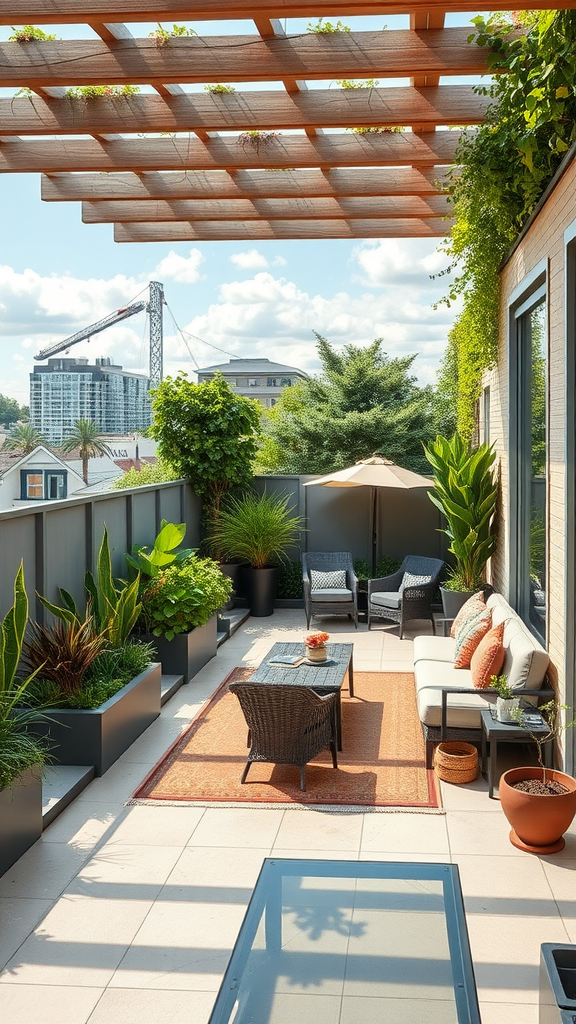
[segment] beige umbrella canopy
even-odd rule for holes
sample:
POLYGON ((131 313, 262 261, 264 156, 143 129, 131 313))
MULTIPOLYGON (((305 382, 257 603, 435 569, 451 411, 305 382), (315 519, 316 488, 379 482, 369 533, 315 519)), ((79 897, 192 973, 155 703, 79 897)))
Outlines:
POLYGON ((369 458, 358 462, 352 466, 307 482, 304 486, 350 487, 369 486, 373 488, 372 515, 372 572, 375 572, 376 553, 377 505, 379 488, 404 489, 430 487, 432 480, 399 466, 385 458, 375 455, 369 458))

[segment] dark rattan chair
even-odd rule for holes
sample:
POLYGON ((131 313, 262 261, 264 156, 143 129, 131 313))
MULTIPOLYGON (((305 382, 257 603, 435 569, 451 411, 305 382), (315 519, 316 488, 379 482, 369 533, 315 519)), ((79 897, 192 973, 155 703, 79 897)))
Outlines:
POLYGON ((302 555, 303 585, 307 625, 309 629, 311 616, 345 614, 353 618, 356 629, 358 625, 358 581, 354 572, 352 556, 350 552, 309 552, 302 555), (340 570, 346 571, 346 588, 312 591, 310 570, 317 570, 323 572, 332 572, 340 570))
POLYGON ((245 782, 251 764, 256 761, 297 766, 300 770, 300 784, 302 792, 306 790, 305 777, 305 765, 324 749, 331 749, 333 767, 337 769, 336 724, 336 694, 320 696, 308 687, 240 682, 230 684, 230 690, 238 697, 249 731, 250 752, 240 782, 245 782))
POLYGON ((368 630, 373 619, 385 619, 399 623, 400 638, 403 637, 404 626, 407 621, 417 619, 430 619, 435 634, 435 625, 431 608, 432 602, 444 564, 442 560, 419 556, 407 556, 397 572, 387 577, 368 581, 368 630), (416 576, 427 577, 427 582, 399 590, 406 572, 416 576))

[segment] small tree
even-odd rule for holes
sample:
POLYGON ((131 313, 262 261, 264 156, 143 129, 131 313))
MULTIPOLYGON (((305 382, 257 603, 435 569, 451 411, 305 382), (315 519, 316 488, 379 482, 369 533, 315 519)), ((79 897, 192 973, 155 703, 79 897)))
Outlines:
POLYGON ((210 380, 194 385, 184 372, 174 378, 166 378, 155 391, 153 397, 154 421, 149 432, 159 443, 159 453, 174 469, 178 475, 188 479, 196 492, 206 503, 210 517, 217 517, 223 495, 234 486, 247 486, 252 478, 252 464, 256 453, 260 414, 258 402, 235 393, 221 374, 217 374, 210 380))
POLYGON ((17 422, 20 418, 24 418, 21 410, 16 400, 0 393, 0 424, 7 426, 17 422))
POLYGON ((20 451, 23 455, 30 454, 37 446, 46 442, 41 433, 29 423, 20 423, 5 440, 2 446, 4 450, 9 450, 20 451))
POLYGON ((104 440, 104 435, 101 434, 99 425, 94 421, 86 419, 75 420, 73 431, 65 437, 61 445, 62 453, 70 453, 79 448, 79 456, 82 462, 82 471, 84 483, 88 486, 88 463, 90 458, 112 454, 110 449, 104 440))

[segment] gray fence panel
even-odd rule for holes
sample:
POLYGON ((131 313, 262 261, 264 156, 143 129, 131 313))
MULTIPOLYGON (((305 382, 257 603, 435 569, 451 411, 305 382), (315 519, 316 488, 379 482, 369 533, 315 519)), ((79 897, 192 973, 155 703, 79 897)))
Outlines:
POLYGON ((153 544, 156 534, 156 491, 142 488, 139 492, 135 491, 132 496, 132 533, 131 544, 140 546, 153 544))
POLYGON ((2 620, 13 603, 14 580, 21 560, 23 560, 26 589, 29 596, 31 614, 35 613, 34 591, 36 578, 36 528, 42 525, 32 513, 24 518, 7 519, 3 526, 0 536, 0 616, 2 620))
POLYGON ((44 550, 46 590, 37 587, 43 595, 53 602, 60 603, 59 587, 63 587, 71 593, 81 608, 85 604, 84 584, 86 540, 86 521, 85 506, 72 506, 65 508, 51 508, 45 512, 44 550))
POLYGON ((96 562, 105 526, 107 530, 112 564, 112 570, 115 575, 125 577, 126 571, 125 554, 129 547, 129 534, 127 518, 127 503, 126 499, 118 501, 114 496, 107 500, 102 500, 94 505, 93 520, 93 546, 94 568, 96 568, 96 562))

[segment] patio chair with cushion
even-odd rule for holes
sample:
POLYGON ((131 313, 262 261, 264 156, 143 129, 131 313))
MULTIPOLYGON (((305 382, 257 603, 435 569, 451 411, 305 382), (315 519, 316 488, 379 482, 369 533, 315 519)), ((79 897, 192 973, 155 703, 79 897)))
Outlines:
POLYGON ((337 693, 319 696, 309 687, 293 685, 269 685, 248 682, 230 683, 230 690, 238 697, 249 731, 250 752, 240 782, 244 784, 252 762, 267 762, 297 766, 300 770, 300 789, 306 791, 305 765, 324 749, 331 749, 333 767, 337 769, 336 724, 336 707, 337 693))
POLYGON ((368 629, 374 619, 385 619, 399 623, 400 638, 403 637, 404 626, 407 621, 418 619, 429 619, 435 634, 435 625, 431 607, 433 598, 444 563, 442 560, 420 556, 406 556, 398 572, 386 577, 368 581, 368 629))
POLYGON ((309 629, 311 616, 345 614, 354 619, 355 627, 358 627, 358 581, 354 572, 352 556, 350 552, 310 552, 302 554, 303 584, 307 626, 309 629))

